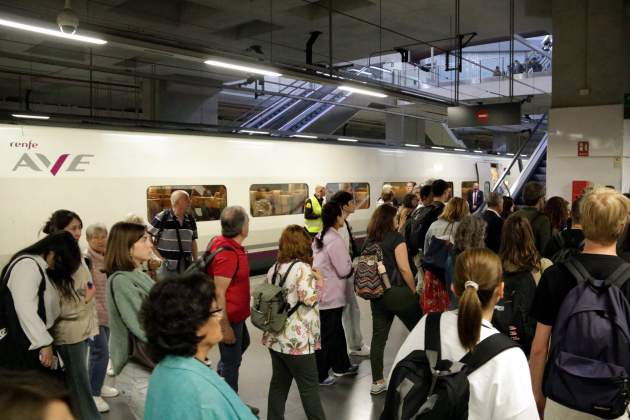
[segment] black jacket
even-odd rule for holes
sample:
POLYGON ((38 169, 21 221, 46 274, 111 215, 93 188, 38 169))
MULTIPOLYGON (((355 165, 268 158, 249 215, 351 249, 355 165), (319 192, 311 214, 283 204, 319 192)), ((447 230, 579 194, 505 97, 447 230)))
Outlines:
POLYGON ((501 236, 503 224, 503 219, 491 210, 485 210, 482 215, 483 220, 485 220, 487 224, 485 243, 487 248, 488 248, 498 254, 501 242, 501 236))

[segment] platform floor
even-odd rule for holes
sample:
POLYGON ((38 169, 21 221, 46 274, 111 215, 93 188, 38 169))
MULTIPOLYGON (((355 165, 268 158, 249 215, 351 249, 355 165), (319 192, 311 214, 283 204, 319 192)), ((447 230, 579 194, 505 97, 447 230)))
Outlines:
MULTIPOLYGON (((353 362, 360 365, 358 376, 351 378, 338 378, 336 385, 321 388, 322 403, 328 419, 343 420, 355 420, 378 419, 381 413, 384 402, 384 393, 378 396, 371 396, 369 392, 371 383, 371 372, 369 358, 361 358, 353 357, 353 362)), ((239 387, 241 399, 248 404, 260 408, 260 419, 266 419, 268 387, 271 377, 271 363, 267 348, 260 344, 262 333, 248 323, 252 343, 244 355, 240 371, 239 387)), ((402 323, 396 319, 393 324, 385 352, 385 377, 389 374, 395 355, 408 333, 402 323)), ((296 385, 293 383, 286 406, 285 420, 306 420, 296 385)), ((134 420, 130 411, 120 398, 107 399, 111 408, 110 412, 103 415, 103 420, 134 420)), ((369 302, 359 298, 359 305, 361 309, 361 329, 365 340, 369 346, 372 331, 369 302)), ((214 367, 219 359, 218 346, 209 354, 214 367)), ((108 378, 108 384, 115 386, 115 378, 108 378)), ((260 278, 254 278, 251 284, 257 284, 260 278)))

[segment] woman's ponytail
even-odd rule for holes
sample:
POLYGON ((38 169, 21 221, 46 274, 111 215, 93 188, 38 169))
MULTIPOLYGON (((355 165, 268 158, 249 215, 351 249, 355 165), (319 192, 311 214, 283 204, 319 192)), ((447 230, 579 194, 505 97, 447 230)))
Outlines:
POLYGON ((466 350, 473 351, 480 339, 482 319, 482 310, 490 305, 494 305, 493 297, 502 280, 502 268, 500 258, 490 250, 483 248, 474 248, 465 251, 457 256, 455 267, 454 284, 455 292, 459 297, 458 320, 458 334, 461 344, 466 350))
POLYGON ((480 334, 482 317, 482 306, 477 291, 473 286, 468 286, 464 291, 460 297, 458 308, 458 318, 457 322, 458 328, 458 335, 463 347, 469 351, 473 350, 480 338, 480 334))

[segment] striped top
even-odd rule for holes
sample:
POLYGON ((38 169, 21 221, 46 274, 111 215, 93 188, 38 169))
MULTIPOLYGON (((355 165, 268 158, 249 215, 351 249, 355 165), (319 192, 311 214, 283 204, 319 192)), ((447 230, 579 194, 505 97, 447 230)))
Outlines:
POLYGON ((197 226, 195 220, 190 214, 186 214, 181 223, 171 209, 165 209, 154 217, 147 229, 149 233, 155 237, 157 242, 156 247, 162 257, 166 260, 167 268, 171 271, 176 271, 178 260, 182 257, 192 262, 192 242, 198 238, 197 226))

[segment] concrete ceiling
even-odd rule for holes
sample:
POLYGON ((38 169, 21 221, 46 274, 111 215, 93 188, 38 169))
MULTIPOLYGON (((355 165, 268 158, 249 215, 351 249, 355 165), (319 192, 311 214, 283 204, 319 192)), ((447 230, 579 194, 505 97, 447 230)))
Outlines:
MULTIPOLYGON (((197 50, 227 51, 275 62, 305 63, 305 44, 311 31, 319 31, 323 33, 314 46, 314 61, 328 62, 329 40, 328 0, 73 0, 72 5, 74 11, 79 15, 82 29, 108 34, 128 36, 197 50), (247 49, 253 45, 260 45, 263 55, 247 49)), ((396 47, 452 37, 454 33, 454 2, 442 0, 332 0, 334 10, 332 30, 334 62, 338 63, 363 58, 382 50, 390 50, 396 47)), ((476 42, 505 37, 508 32, 508 3, 504 0, 472 0, 461 3, 461 32, 477 32, 476 42)), ((546 0, 527 0, 516 3, 516 31, 520 33, 551 32, 550 2, 546 0)), ((0 13, 52 22, 63 7, 63 0, 0 0, 0 13)), ((433 43, 441 47, 448 48, 450 41, 433 43)))
MULTIPOLYGON (((114 43, 94 48, 51 40, 44 37, 0 28, 0 97, 20 96, 20 90, 28 88, 47 93, 46 102, 61 102, 72 94, 85 97, 85 89, 72 81, 86 78, 88 64, 112 71, 94 73, 94 77, 121 95, 114 107, 121 110, 137 107, 132 95, 137 95, 137 89, 126 87, 138 84, 137 74, 151 74, 199 82, 205 80, 220 86, 221 82, 233 81, 244 76, 210 68, 204 65, 159 53, 158 49, 167 46, 207 54, 225 54, 233 57, 244 56, 268 63, 300 65, 305 63, 305 44, 311 31, 323 32, 313 49, 315 63, 327 63, 329 59, 329 1, 333 5, 332 46, 333 62, 339 64, 386 52, 401 46, 408 46, 416 56, 426 54, 430 47, 421 40, 441 48, 450 48, 452 41, 434 41, 454 36, 454 1, 436 0, 107 0, 72 0, 72 7, 80 19, 80 30, 108 37, 119 37, 154 45, 155 49, 130 49, 114 43), (29 75, 28 86, 22 85, 24 78, 20 75, 29 75)), ((508 2, 504 0, 469 0, 461 4, 461 32, 477 32, 474 43, 505 38, 508 32, 508 2)), ((63 9, 64 0, 0 0, 0 17, 18 18, 54 26, 56 16, 63 9)), ((516 31, 522 34, 551 33, 550 1, 546 0, 522 0, 516 3, 516 31)), ((233 113, 247 105, 254 106, 265 100, 221 95, 221 103, 235 106, 233 113)), ((355 119, 366 123, 384 124, 384 114, 366 110, 358 112, 355 119)))

